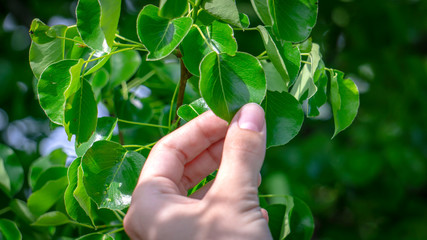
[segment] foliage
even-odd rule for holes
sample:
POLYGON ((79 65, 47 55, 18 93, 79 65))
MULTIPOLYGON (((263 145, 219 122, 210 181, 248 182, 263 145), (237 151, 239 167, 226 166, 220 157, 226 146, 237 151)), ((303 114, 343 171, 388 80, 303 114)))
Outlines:
MULTIPOLYGON (((30 212, 39 218, 33 222, 35 226, 46 226, 54 222, 93 225, 98 226, 109 222, 112 227, 107 230, 115 231, 114 220, 110 221, 115 214, 121 215, 122 201, 106 205, 109 186, 103 185, 82 197, 90 184, 87 175, 96 160, 90 158, 90 151, 98 151, 96 155, 115 149, 116 158, 130 164, 143 162, 143 155, 159 137, 175 128, 180 120, 175 118, 175 108, 182 119, 191 120, 192 116, 187 116, 175 102, 181 100, 192 104, 193 100, 203 97, 204 103, 218 115, 229 121, 241 105, 252 101, 263 104, 267 115, 269 146, 283 145, 288 142, 299 132, 304 116, 302 103, 307 104, 306 113, 307 117, 315 117, 317 109, 328 100, 332 105, 335 123, 335 135, 350 124, 355 116, 358 106, 358 94, 353 82, 343 78, 343 74, 335 70, 325 68, 320 55, 318 45, 300 41, 305 40, 307 33, 299 40, 283 36, 280 32, 290 32, 280 29, 278 16, 271 16, 270 23, 254 28, 245 27, 238 13, 236 18, 234 8, 228 8, 225 16, 221 16, 223 6, 213 6, 205 3, 199 6, 195 3, 181 12, 168 12, 164 1, 160 16, 151 13, 155 6, 149 5, 142 10, 137 19, 138 30, 152 26, 159 27, 159 36, 151 36, 144 40, 144 31, 137 33, 142 44, 112 33, 117 31, 98 27, 101 22, 94 24, 94 30, 86 31, 87 39, 79 27, 79 13, 76 27, 49 27, 37 20, 32 27, 33 44, 30 51, 30 60, 35 76, 39 78, 37 88, 41 105, 52 122, 64 126, 69 136, 76 135, 76 151, 81 158, 68 167, 68 174, 60 167, 46 167, 43 171, 51 171, 55 174, 41 174, 33 187, 33 193, 28 200, 30 212), (257 57, 238 51, 233 31, 260 31, 266 51, 257 57), (58 199, 42 200, 44 207, 34 206, 38 195, 59 196, 58 192, 70 192, 72 180, 77 182, 70 199, 74 198, 81 207, 77 210, 88 222, 73 217, 66 201, 66 212, 58 199), (104 139, 120 142, 120 136, 141 130, 131 125, 137 125, 148 132, 143 145, 128 145, 96 149, 103 142, 97 142, 90 148, 91 143, 104 139), (181 85, 169 77, 179 68, 179 61, 171 53, 182 58, 184 65, 194 76, 189 81, 200 93, 187 89, 185 96, 180 94, 181 85), (103 118, 98 119, 96 105, 100 102, 105 103, 111 115, 110 122, 102 125, 103 118), (140 99, 133 90, 143 83, 152 91, 149 99, 140 99), (184 47, 186 42, 200 42, 201 48, 184 47), (119 121, 119 136, 111 135, 119 121), (191 56, 195 51, 201 58, 186 58, 186 53, 191 56), (183 31, 169 35, 174 27, 183 31), (158 44, 150 50, 150 41, 158 44), (116 211, 97 209, 103 206, 116 211), (56 58, 58 52, 62 53, 61 59, 56 58), (221 84, 215 85, 215 76, 221 84), (103 198, 95 197, 96 193, 101 194, 103 198), (187 39, 193 31, 194 38, 187 39), (46 208, 53 211, 41 213, 46 208), (191 19, 190 29, 186 20, 191 19), (48 58, 40 58, 40 52, 48 58), (161 130, 145 130, 153 127, 161 130), (215 98, 219 92, 221 99, 215 98), (172 103, 167 102, 172 95, 172 103), (287 131, 278 131, 282 127, 287 131), (130 61, 120 66, 126 60, 130 61)), ((127 199, 130 192, 118 192, 113 189, 113 193, 121 196, 114 199, 127 199)), ((104 168, 108 171, 120 171, 113 162, 104 168)), ((308 30, 314 25, 313 19, 304 20, 308 30)), ((135 166, 134 173, 139 173, 140 166, 135 166)), ((257 12, 266 12, 255 5, 257 12)), ((94 14, 102 15, 105 8, 94 14)), ((272 9, 285 7, 273 5, 272 9)), ((107 184, 116 182, 107 179, 107 184)), ((82 14, 91 11, 81 10, 82 14)), ((85 7, 79 3, 78 8, 85 7)))

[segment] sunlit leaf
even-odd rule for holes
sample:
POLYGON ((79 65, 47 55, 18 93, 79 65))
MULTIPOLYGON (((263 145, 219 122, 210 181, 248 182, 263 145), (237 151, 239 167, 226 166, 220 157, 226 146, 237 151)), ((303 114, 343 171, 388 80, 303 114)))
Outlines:
POLYGON ((267 91, 267 94, 262 104, 265 112, 267 129, 267 147, 283 145, 287 143, 297 135, 301 128, 304 118, 304 114, 301 106, 297 100, 293 96, 286 92, 277 92, 267 91))
POLYGON ((178 116, 188 122, 189 121, 195 118, 205 112, 209 110, 209 108, 203 98, 200 98, 187 105, 182 105, 178 110, 178 116))
POLYGON ((256 13, 261 20, 265 25, 266 26, 271 26, 272 24, 272 22, 268 7, 268 1, 266 0, 251 0, 252 5, 256 13))
POLYGON ((281 92, 289 90, 285 82, 282 78, 280 74, 271 62, 263 61, 261 61, 266 77, 267 84, 267 88, 270 92, 271 91, 281 92))
POLYGON ((69 223, 70 221, 68 217, 63 213, 58 211, 51 211, 53 212, 49 212, 42 215, 31 225, 36 226, 57 226, 69 223))
POLYGON ((22 166, 20 161, 16 155, 13 150, 5 145, 0 144, 0 188, 7 196, 11 197, 21 190, 24 182, 24 170, 22 166))
POLYGON ((148 50, 147 60, 158 60, 167 56, 180 44, 192 26, 192 19, 188 17, 182 17, 171 20, 164 18, 158 16, 158 8, 152 5, 146 5, 141 11, 138 16, 137 23, 137 32, 140 40, 148 50))
POLYGON ((94 133, 88 141, 76 147, 76 153, 78 157, 79 157, 83 156, 86 151, 91 147, 94 142, 102 140, 110 140, 113 134, 113 131, 117 124, 118 119, 117 118, 109 117, 101 117, 103 118, 98 118, 96 129, 95 133, 94 133))
POLYGON ((0 236, 6 240, 18 240, 22 239, 22 235, 16 224, 17 223, 7 219, 0 219, 0 236))
POLYGON ((83 209, 86 214, 90 219, 93 225, 94 225, 94 218, 93 213, 92 202, 86 190, 86 188, 84 184, 84 175, 82 165, 79 165, 78 169, 77 170, 77 185, 75 189, 74 190, 73 195, 82 209, 83 209))
POLYGON ((318 8, 317 4, 317 0, 268 0, 268 8, 270 12, 272 19, 272 24, 274 33, 276 37, 282 40, 293 42, 300 42, 306 39, 310 34, 312 29, 316 23, 317 13, 318 8))
POLYGON ((79 32, 84 42, 93 49, 102 52, 110 52, 112 47, 116 32, 120 15, 121 5, 121 0, 79 0, 78 4, 76 8, 77 26, 79 32))
POLYGON ((53 41, 57 36, 55 29, 50 27, 45 24, 39 19, 35 18, 32 22, 30 28, 30 34, 32 41, 38 44, 44 44, 53 41))
POLYGON ((239 13, 236 5, 235 0, 205 0, 202 4, 202 8, 218 19, 238 27, 242 27, 239 16, 239 13))
POLYGON ((63 195, 68 183, 66 175, 56 180, 52 180, 47 182, 44 186, 37 191, 32 193, 28 199, 27 204, 30 210, 35 216, 39 216, 47 211, 58 201, 63 198, 63 195))
POLYGON ((130 152, 117 143, 106 141, 99 141, 94 143, 92 147, 87 151, 82 160, 82 166, 84 174, 84 185, 89 196, 95 201, 99 208, 107 208, 115 210, 121 210, 130 205, 132 193, 136 185, 138 177, 142 168, 145 158, 141 155, 135 152, 130 152))
POLYGON ((201 72, 200 81, 200 88, 201 94, 207 104, 216 115, 229 122, 238 110, 247 103, 251 102, 260 103, 264 98, 266 91, 266 85, 265 74, 259 61, 254 57, 246 53, 237 52, 235 56, 230 56, 226 54, 219 54, 212 52, 205 57, 202 62, 200 68, 201 72))
POLYGON ((241 24, 243 28, 248 28, 250 25, 250 21, 249 17, 245 14, 243 13, 239 13, 239 16, 241 24))

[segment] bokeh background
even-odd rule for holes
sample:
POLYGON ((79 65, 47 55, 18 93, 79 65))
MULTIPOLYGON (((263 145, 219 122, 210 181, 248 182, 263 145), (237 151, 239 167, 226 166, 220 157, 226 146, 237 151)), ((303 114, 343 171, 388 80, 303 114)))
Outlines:
MULTIPOLYGON (((312 33, 313 42, 320 44, 326 66, 341 70, 358 84, 361 102, 358 116, 349 128, 331 140, 333 132, 333 121, 325 107, 321 119, 306 119, 299 135, 284 147, 269 149, 263 170, 263 181, 261 188, 262 193, 291 194, 304 200, 312 210, 316 225, 313 239, 412 239, 427 239, 427 24, 427 0, 320 0, 318 22, 312 33)), ((28 50, 30 43, 28 28, 32 19, 36 17, 49 24, 73 24, 76 1, 62 0, 0 0, 0 143, 8 145, 15 150, 26 171, 31 163, 47 150, 63 146, 65 152, 71 151, 58 142, 46 142, 45 138, 52 134, 49 124, 36 99, 33 86, 34 80, 28 62, 28 50)), ((119 24, 121 35, 137 40, 135 33, 135 18, 142 6, 150 2, 157 5, 157 1, 123 0, 122 17, 119 24)), ((239 50, 259 54, 263 43, 256 32, 238 32, 239 50)), ((252 26, 256 26, 259 22, 251 7, 249 0, 238 0, 239 9, 250 16, 252 26)), ((0 194, 0 208, 7 204, 7 197, 0 194)))

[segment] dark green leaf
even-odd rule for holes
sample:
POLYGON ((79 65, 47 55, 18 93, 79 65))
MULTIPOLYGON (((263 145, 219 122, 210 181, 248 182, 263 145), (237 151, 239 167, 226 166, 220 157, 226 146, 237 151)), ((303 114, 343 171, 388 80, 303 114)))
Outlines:
POLYGON ((18 192, 20 191, 23 185, 24 181, 24 171, 20 161, 12 149, 4 145, 0 144, 0 189, 2 190, 10 197, 14 196, 18 192))
POLYGON ((141 11, 138 16, 137 23, 137 32, 140 40, 148 50, 147 60, 159 60, 169 55, 181 42, 191 28, 192 24, 192 19, 188 17, 182 17, 171 20, 164 18, 158 16, 158 8, 152 5, 146 5, 141 11))
POLYGON ((272 24, 272 20, 269 12, 268 5, 268 1, 266 0, 251 0, 252 5, 256 13, 261 20, 264 24, 266 26, 271 26, 272 24))
POLYGON ((333 69, 331 80, 330 94, 329 98, 331 103, 334 117, 335 129, 333 137, 346 128, 352 123, 356 116, 358 111, 359 103, 359 95, 357 87, 352 80, 348 79, 344 79, 344 73, 333 69))
POLYGON ((79 82, 81 70, 84 61, 80 60, 62 60, 51 65, 45 69, 41 76, 37 86, 40 104, 44 111, 51 121, 62 126, 64 119, 64 113, 66 100, 68 96, 68 92, 74 93, 70 87, 73 82, 79 82))
MULTIPOLYGON (((151 119, 152 115, 152 110, 148 102, 143 99, 133 98, 128 98, 125 100, 122 94, 118 91, 116 91, 114 97, 115 108, 116 112, 116 116, 120 119, 137 122, 147 122, 151 119)), ((126 127, 136 127, 132 125, 126 127)), ((122 124, 121 127, 125 126, 127 125, 122 124)))
POLYGON ((318 110, 322 105, 326 103, 327 99, 327 88, 328 78, 326 74, 324 65, 323 61, 320 61, 317 69, 314 76, 314 82, 317 88, 317 90, 315 94, 308 101, 308 111, 307 116, 310 117, 315 117, 319 115, 319 111, 318 110))
POLYGON ((48 181, 42 188, 37 191, 32 193, 28 199, 27 204, 30 210, 35 216, 39 216, 49 210, 58 200, 62 199, 63 195, 68 183, 66 175, 63 177, 56 180, 48 181))
POLYGON ((202 8, 218 19, 238 27, 242 27, 239 16, 239 13, 236 4, 234 0, 205 0, 202 4, 202 8))
POLYGON ((292 42, 300 42, 306 39, 310 34, 312 29, 316 23, 317 13, 318 8, 317 5, 317 0, 268 0, 269 9, 272 19, 273 29, 274 33, 279 39, 292 42))
POLYGON ((159 11, 159 16, 172 19, 175 18, 182 16, 186 11, 188 6, 187 1, 188 0, 160 0, 159 11))
POLYGON ((312 237, 314 229, 314 220, 311 212, 308 206, 301 200, 299 198, 293 197, 293 206, 289 215, 289 221, 290 231, 289 235, 285 236, 285 240, 310 240, 312 237))
POLYGON ((88 141, 84 143, 77 147, 76 148, 76 153, 78 157, 79 157, 83 156, 86 151, 90 148, 95 141, 104 140, 110 140, 113 134, 113 131, 117 124, 118 119, 117 118, 107 117, 101 117, 103 118, 98 118, 98 120, 95 133, 94 133, 88 141))
POLYGON ((94 143, 92 147, 87 151, 82 160, 82 166, 84 174, 84 185, 89 196, 95 201, 99 208, 108 208, 114 210, 120 210, 126 208, 130 203, 132 193, 136 185, 138 177, 142 168, 145 158, 141 155, 135 152, 129 152, 119 144, 107 141, 99 141, 94 143))
POLYGON ((56 180, 63 177, 67 175, 67 168, 64 166, 54 166, 47 169, 43 172, 41 174, 38 178, 34 186, 33 191, 34 192, 38 190, 43 187, 46 183, 52 180, 56 180))
POLYGON ((141 58, 138 52, 134 50, 129 50, 131 51, 126 51, 115 54, 110 58, 110 83, 112 87, 119 85, 123 82, 127 81, 135 74, 139 67, 141 63, 141 58))
POLYGON ((288 89, 280 74, 271 62, 263 61, 261 61, 266 77, 267 83, 267 89, 270 91, 275 91, 280 92, 287 91, 288 89))
POLYGON ((97 105, 92 88, 88 81, 82 78, 82 83, 78 91, 68 97, 66 101, 66 105, 64 115, 64 127, 67 134, 70 140, 72 135, 76 135, 76 143, 80 144, 89 140, 96 128, 97 120, 97 105))
POLYGON ((226 54, 219 54, 212 52, 205 57, 202 62, 200 68, 201 72, 200 81, 200 91, 207 104, 213 111, 216 115, 230 122, 237 110, 247 103, 251 102, 260 103, 264 98, 266 91, 266 81, 264 72, 260 63, 256 58, 246 53, 237 52, 235 56, 230 56, 226 54))
POLYGON ((200 34, 196 27, 193 27, 188 33, 182 42, 180 47, 182 55, 183 55, 182 59, 185 65, 191 74, 196 75, 194 76, 199 76, 199 66, 204 56, 205 56, 212 51, 207 45, 200 34))
POLYGON ((0 237, 5 240, 18 240, 22 239, 22 235, 17 226, 16 223, 10 220, 6 219, 0 219, 0 237))
POLYGON ((42 215, 31 225, 36 226, 57 226, 69 223, 70 221, 67 216, 63 213, 58 211, 51 211, 53 212, 49 212, 42 215))
MULTIPOLYGON (((31 45, 29 53, 29 57, 30 65, 35 77, 39 79, 43 71, 50 65, 60 60, 64 59, 64 40, 57 38, 52 38, 52 40, 44 43, 37 43, 33 41, 31 45)), ((56 36, 64 37, 65 32, 67 27, 63 25, 56 25, 51 28, 56 32, 56 36)))
POLYGON ((64 197, 64 201, 66 210, 69 216, 73 219, 81 223, 94 224, 91 220, 88 215, 80 205, 76 198, 75 198, 73 194, 77 187, 78 183, 78 172, 81 161, 81 158, 76 158, 71 164, 68 168, 68 185, 65 192, 64 197))
POLYGON ((258 26, 258 30, 260 31, 267 53, 271 61, 275 67, 282 77, 283 80, 287 86, 294 81, 298 74, 300 68, 301 60, 300 53, 297 47, 293 47, 290 42, 283 42, 277 41, 274 37, 271 32, 271 28, 262 26, 258 26))
POLYGON ((57 149, 53 151, 47 156, 43 156, 34 161, 31 166, 29 170, 28 179, 30 187, 33 189, 38 179, 43 172, 48 169, 55 166, 65 166, 67 156, 61 149, 57 149))
POLYGON ((80 237, 77 239, 75 240, 113 240, 115 239, 108 234, 95 233, 91 233, 80 237))
POLYGON ((188 122, 193 119, 205 112, 209 110, 209 108, 203 98, 200 98, 187 105, 182 105, 178 110, 178 116, 188 122))
POLYGON ((303 42, 299 44, 298 43, 298 48, 299 48, 301 53, 310 53, 312 49, 312 38, 310 37, 308 38, 303 42))
POLYGON ((201 9, 198 13, 196 23, 199 26, 209 26, 212 22, 216 20, 216 18, 208 13, 206 10, 201 9))
POLYGON ((13 199, 10 203, 9 205, 11 209, 19 219, 21 219, 26 223, 32 223, 35 219, 35 218, 28 208, 27 205, 27 203, 21 200, 17 199, 13 199))
POLYGON ((287 206, 283 204, 270 204, 272 205, 268 205, 265 209, 267 210, 269 219, 268 225, 273 238, 273 239, 282 240, 281 236, 286 224, 284 220, 285 213, 287 208, 287 206))
POLYGON ((84 42, 93 49, 100 52, 110 52, 112 47, 115 36, 120 15, 121 5, 121 0, 79 0, 76 10, 77 26, 79 32, 84 42))
POLYGON ((297 100, 293 96, 286 92, 275 92, 267 91, 267 94, 262 104, 265 112, 267 129, 267 147, 283 145, 287 143, 297 135, 301 128, 304 118, 304 114, 301 106, 297 100))

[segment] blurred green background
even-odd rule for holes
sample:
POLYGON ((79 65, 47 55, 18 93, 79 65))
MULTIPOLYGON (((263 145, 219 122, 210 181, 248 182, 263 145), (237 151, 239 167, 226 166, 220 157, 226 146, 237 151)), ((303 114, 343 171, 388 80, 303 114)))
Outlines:
MULTIPOLYGON (((262 192, 280 194, 289 193, 302 199, 311 207, 316 224, 314 239, 427 239, 427 17, 427 0, 320 0, 318 22, 312 33, 313 42, 320 43, 326 66, 341 70, 356 82, 359 88, 361 101, 359 113, 352 126, 332 140, 333 124, 327 107, 323 108, 322 117, 314 120, 306 119, 300 134, 285 147, 268 149, 263 172, 262 192)), ((28 61, 28 50, 30 43, 28 28, 32 19, 36 17, 49 24, 73 24, 76 1, 59 0, 0 0, 0 143, 11 146, 16 152, 25 169, 41 154, 40 143, 50 132, 49 124, 35 97, 33 87, 34 82, 28 61)), ((135 40, 135 23, 136 15, 143 5, 153 1, 123 0, 122 17, 119 25, 121 34, 135 40)), ((257 32, 236 33, 240 49, 259 55, 262 43, 257 32)), ((253 27, 259 23, 248 0, 239 0, 239 9, 249 15, 253 27)), ((1 209, 8 201, 0 200, 1 209)), ((0 193, 0 199, 8 198, 0 193)))

